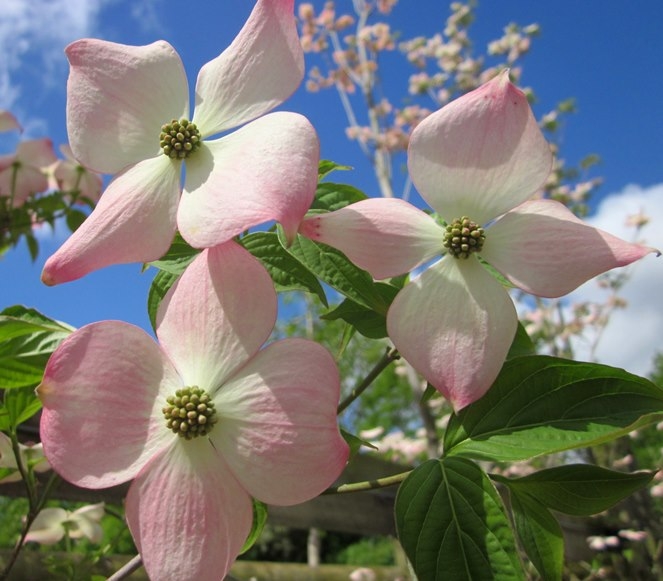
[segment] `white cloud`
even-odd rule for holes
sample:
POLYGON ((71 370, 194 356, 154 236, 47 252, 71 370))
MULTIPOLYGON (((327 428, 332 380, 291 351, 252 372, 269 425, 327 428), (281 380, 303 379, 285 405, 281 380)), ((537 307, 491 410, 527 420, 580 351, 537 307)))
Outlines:
MULTIPOLYGON (((630 278, 619 295, 628 302, 627 308, 614 311, 595 351, 595 357, 599 362, 623 368, 643 376, 651 372, 654 355, 663 349, 663 256, 658 258, 653 254, 626 268, 630 278)), ((626 224, 627 217, 642 213, 651 220, 639 231, 638 240, 650 246, 663 250, 663 183, 648 187, 629 185, 621 192, 604 197, 595 214, 586 220, 595 226, 627 240, 633 239, 634 230, 626 224)), ((568 296, 569 303, 588 301, 605 301, 606 292, 599 288, 595 281, 590 281, 568 296)), ((592 337, 587 341, 575 341, 576 357, 581 360, 589 357, 588 344, 592 337)))
MULTIPOLYGON (((42 91, 54 86, 63 87, 67 69, 66 59, 63 51, 67 44, 79 38, 95 36, 103 38, 101 12, 107 6, 124 2, 126 0, 0 0, 0 99, 0 109, 9 109, 20 117, 24 126, 29 118, 33 118, 35 112, 26 110, 27 91, 25 85, 29 82, 38 82, 42 91)), ((162 0, 135 0, 127 3, 131 16, 143 30, 159 27, 157 5, 162 0)))
POLYGON ((79 37, 89 35, 93 32, 97 16, 101 7, 107 0, 3 0, 0 4, 0 54, 4 55, 0 62, 0 108, 11 109, 21 95, 21 88, 14 80, 14 76, 20 69, 25 59, 32 57, 36 58, 34 66, 43 67, 45 73, 52 73, 60 61, 64 65, 62 50, 67 43, 79 37))

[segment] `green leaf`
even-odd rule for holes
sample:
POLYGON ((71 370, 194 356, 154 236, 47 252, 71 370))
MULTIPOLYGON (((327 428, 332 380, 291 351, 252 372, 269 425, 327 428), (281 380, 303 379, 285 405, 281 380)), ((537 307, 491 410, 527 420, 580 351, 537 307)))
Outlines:
MULTIPOLYGON (((388 335, 386 325, 386 315, 367 308, 349 299, 347 299, 334 309, 324 314, 320 318, 326 320, 332 320, 341 319, 352 325, 360 333, 368 338, 377 339, 383 338, 388 335)), ((383 283, 375 283, 376 288, 389 306, 399 291, 400 290, 393 286, 383 283)))
POLYGON ((348 445, 350 449, 350 454, 349 459, 351 459, 359 452, 362 447, 366 447, 376 451, 378 451, 378 448, 369 442, 360 438, 357 436, 341 428, 340 431, 341 435, 348 445))
POLYGON ((4 393, 4 399, 3 406, 7 413, 7 417, 10 430, 14 430, 18 425, 26 421, 41 409, 41 402, 36 395, 33 387, 27 387, 9 390, 4 393))
POLYGON ((330 173, 337 170, 341 170, 345 171, 353 169, 351 166, 341 165, 329 160, 320 160, 319 164, 318 175, 319 180, 323 178, 330 173))
POLYGON ((269 273, 273 280, 277 291, 301 290, 316 295, 324 305, 329 306, 323 289, 316 277, 286 250, 279 242, 278 235, 274 232, 256 232, 243 237, 240 242, 250 253, 260 260, 269 273))
POLYGON ((49 357, 63 339, 73 331, 72 327, 53 320, 35 310, 20 306, 11 306, 0 312, 0 388, 9 389, 24 387, 34 387, 41 381, 45 367, 49 357))
POLYGON ((326 183, 319 183, 317 187, 315 197, 311 205, 311 210, 320 210, 333 211, 368 198, 361 190, 349 185, 325 182, 326 183))
POLYGON ((531 355, 536 355, 536 350, 535 346, 521 322, 518 322, 517 331, 506 358, 508 360, 517 357, 531 355))
POLYGON ((518 494, 511 492, 511 503, 517 535, 528 557, 539 573, 542 579, 553 581, 562 579, 564 559, 564 541, 562 531, 558 522, 546 507, 535 499, 526 494, 518 494))
POLYGON ((155 276, 148 293, 147 308, 150 322, 154 330, 156 330, 156 317, 159 306, 168 291, 177 280, 180 275, 172 273, 166 270, 160 270, 155 276))
POLYGON ((240 552, 242 554, 248 551, 256 542, 262 533, 268 517, 268 512, 267 505, 256 499, 252 499, 253 503, 253 519, 252 528, 240 552))
POLYGON ((27 245, 32 262, 35 262, 38 256, 39 252, 39 245, 38 241, 35 236, 30 233, 25 235, 27 245))
POLYGON ((432 384, 428 383, 427 384, 426 388, 421 398, 422 403, 428 402, 435 397, 439 397, 440 393, 432 384))
POLYGON ((506 362, 498 378, 484 397, 463 409, 450 420, 444 438, 445 454, 500 461, 516 461, 576 448, 589 446, 611 440, 663 417, 663 390, 647 380, 622 370, 603 365, 577 362, 547 356, 516 357, 506 362))
POLYGON ((284 243, 280 231, 279 235, 282 245, 303 265, 318 278, 351 300, 368 309, 386 315, 389 304, 385 299, 380 289, 367 272, 355 266, 342 252, 322 243, 317 243, 298 234, 294 243, 289 247, 284 243))
POLYGON ((623 473, 588 464, 572 464, 539 471, 520 478, 510 479, 498 476, 494 479, 507 485, 510 490, 518 494, 527 494, 549 508, 567 514, 577 516, 587 516, 604 511, 643 487, 647 486, 654 476, 654 472, 623 473))
POLYGON ((72 233, 77 230, 87 217, 85 213, 79 210, 75 209, 70 209, 66 215, 66 220, 67 226, 72 233))
POLYGON ((418 578, 427 581, 446 581, 519 580, 525 577, 518 558, 514 538, 500 497, 487 475, 474 463, 460 458, 444 458, 440 460, 429 460, 415 469, 401 485, 397 494, 395 509, 396 526, 400 542, 418 578))
POLYGON ((153 266, 162 271, 168 272, 172 274, 178 275, 182 274, 188 265, 189 265, 201 250, 195 249, 188 244, 181 236, 178 231, 168 251, 161 259, 148 263, 149 266, 153 266))

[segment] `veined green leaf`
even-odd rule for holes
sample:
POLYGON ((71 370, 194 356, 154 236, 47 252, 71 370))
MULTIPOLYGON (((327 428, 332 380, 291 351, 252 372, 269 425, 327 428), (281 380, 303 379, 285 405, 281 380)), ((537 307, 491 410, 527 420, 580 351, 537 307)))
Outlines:
POLYGON ((444 458, 439 460, 429 460, 414 470, 401 485, 396 498, 395 515, 399 539, 418 578, 427 581, 472 581, 495 580, 507 581, 525 579, 517 553, 514 538, 500 497, 487 475, 473 462, 459 458, 444 458))
POLYGON ((510 479, 495 475, 494 479, 508 486, 510 490, 520 495, 526 494, 551 509, 574 516, 587 516, 604 511, 648 484, 652 479, 655 473, 645 471, 633 473, 620 472, 589 464, 570 464, 539 471, 523 477, 510 479))
POLYGON ((321 210, 332 211, 337 210, 351 204, 367 199, 367 196, 360 190, 350 185, 325 182, 318 184, 316 191, 315 197, 311 205, 311 210, 321 210))
POLYGON ((341 252, 327 245, 315 242, 305 237, 298 235, 294 243, 287 247, 279 231, 281 243, 296 259, 318 278, 348 298, 368 309, 382 314, 386 314, 389 304, 385 299, 381 291, 368 272, 358 268, 341 252))
POLYGON ((45 366, 51 354, 63 339, 69 335, 74 329, 68 325, 51 319, 35 310, 20 306, 11 306, 0 312, 0 388, 7 389, 36 386, 41 380, 45 366))
POLYGON ((41 409, 41 402, 37 397, 33 387, 24 387, 5 391, 4 393, 3 408, 7 413, 7 418, 9 429, 14 429, 20 424, 26 421, 41 409))
POLYGON ((201 251, 192 247, 184 240, 178 232, 175 237, 169 249, 165 255, 158 260, 146 264, 149 266, 153 266, 162 271, 168 272, 172 274, 179 275, 183 273, 186 268, 198 254, 201 251))
POLYGON ((517 494, 512 491, 511 497, 511 503, 517 535, 528 557, 543 579, 547 581, 556 581, 562 579, 564 556, 564 541, 561 527, 555 518, 545 506, 526 494, 517 494))
POLYGON ((240 240, 241 244, 253 255, 260 260, 269 273, 273 280, 277 291, 301 290, 316 295, 324 305, 329 306, 323 289, 317 278, 296 259, 279 243, 278 235, 274 232, 257 232, 245 236, 240 240))
POLYGON ((663 417, 663 390, 647 380, 619 369, 597 364, 576 362, 547 356, 516 357, 506 362, 498 378, 484 397, 465 408, 449 421, 444 440, 446 454, 500 461, 516 461, 575 448, 588 446, 611 440, 663 417))
MULTIPOLYGON (((321 316, 323 320, 331 320, 342 319, 356 328, 359 333, 369 338, 376 339, 383 338, 388 335, 386 325, 386 315, 367 308, 347 298, 337 307, 321 316)), ((383 283, 375 283, 375 287, 383 297, 388 307, 400 290, 390 285, 383 283)))

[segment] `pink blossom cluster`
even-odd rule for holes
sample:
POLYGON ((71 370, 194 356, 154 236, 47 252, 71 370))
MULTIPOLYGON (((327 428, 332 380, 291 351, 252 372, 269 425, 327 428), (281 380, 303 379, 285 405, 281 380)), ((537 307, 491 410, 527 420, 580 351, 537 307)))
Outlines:
MULTIPOLYGON (((100 176, 88 170, 75 160, 68 145, 59 146, 62 158, 57 157, 51 140, 47 138, 40 138, 20 141, 14 153, 7 154, 0 156, 0 197, 9 199, 13 207, 21 206, 29 197, 55 190, 59 190, 68 194, 69 199, 83 197, 95 203, 101 194, 102 184, 100 176)), ((22 130, 14 116, 9 111, 0 111, 0 131, 22 130)))

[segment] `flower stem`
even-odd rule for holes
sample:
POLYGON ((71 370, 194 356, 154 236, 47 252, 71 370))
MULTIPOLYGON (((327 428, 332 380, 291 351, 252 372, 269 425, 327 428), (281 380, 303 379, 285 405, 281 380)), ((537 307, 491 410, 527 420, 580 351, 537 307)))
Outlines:
POLYGON ((364 392, 385 368, 394 361, 400 358, 400 355, 395 348, 389 348, 368 374, 352 391, 339 405, 337 409, 337 415, 339 415, 364 392))
POLYGON ((127 577, 137 570, 142 566, 142 559, 140 554, 135 556, 122 567, 106 580, 109 581, 119 581, 127 577))
POLYGON ((360 482, 345 484, 329 488, 322 493, 322 495, 333 494, 339 494, 357 492, 378 489, 400 484, 412 471, 411 470, 394 475, 360 482))

